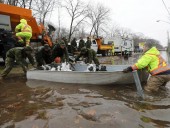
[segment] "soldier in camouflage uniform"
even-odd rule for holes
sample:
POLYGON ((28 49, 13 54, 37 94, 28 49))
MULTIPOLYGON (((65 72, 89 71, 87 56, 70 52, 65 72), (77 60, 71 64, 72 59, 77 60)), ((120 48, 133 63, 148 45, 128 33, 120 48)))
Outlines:
POLYGON ((87 37, 86 45, 87 46, 85 47, 90 49, 91 48, 91 44, 92 44, 90 39, 91 38, 87 37))
POLYGON ((66 37, 63 37, 62 39, 65 43, 66 47, 68 47, 68 41, 66 37))
POLYGON ((53 59, 53 62, 56 57, 60 57, 61 58, 61 62, 65 62, 65 59, 67 63, 69 60, 68 51, 66 46, 63 40, 61 40, 60 43, 57 44, 53 47, 52 52, 52 61, 53 59))
POLYGON ((78 51, 81 51, 82 48, 85 47, 85 42, 81 36, 79 43, 78 51))
POLYGON ((75 54, 73 53, 77 51, 77 45, 76 38, 74 38, 71 42, 71 53, 73 54, 75 54))
POLYGON ((50 64, 52 61, 52 51, 49 45, 47 44, 45 44, 45 45, 38 48, 36 53, 35 54, 36 61, 37 63, 37 67, 39 67, 46 64, 50 64))
POLYGON ((25 74, 26 74, 28 66, 27 61, 26 63, 26 58, 28 58, 31 64, 34 66, 35 63, 33 58, 31 54, 33 50, 30 46, 25 46, 27 47, 16 47, 9 50, 6 55, 5 66, 6 66, 4 70, 2 71, 1 75, 1 79, 7 76, 8 74, 12 69, 14 65, 15 60, 22 68, 25 74))
POLYGON ((92 62, 93 60, 96 65, 96 70, 99 70, 99 66, 100 64, 98 59, 96 55, 96 53, 93 49, 89 49, 85 47, 84 46, 81 50, 80 54, 76 57, 75 61, 78 61, 80 57, 86 58, 85 59, 85 63, 87 63, 91 64, 92 62))

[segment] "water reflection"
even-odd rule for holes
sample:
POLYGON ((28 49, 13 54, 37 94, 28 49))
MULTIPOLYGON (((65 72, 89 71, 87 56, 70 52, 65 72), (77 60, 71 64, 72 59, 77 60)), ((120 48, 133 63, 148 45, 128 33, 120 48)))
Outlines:
POLYGON ((85 127, 94 128, 113 127, 117 128, 122 127, 126 127, 128 124, 128 127, 170 127, 170 121, 169 123, 170 115, 170 96, 168 92, 152 97, 147 96, 147 98, 143 101, 139 101, 137 97, 135 85, 111 85, 107 86, 75 85, 62 84, 50 82, 40 81, 28 81, 24 84, 25 80, 15 79, 16 83, 17 84, 13 83, 13 80, 8 80, 8 87, 4 83, 1 87, 0 97, 1 101, 1 109, 0 125, 2 128, 9 127, 21 127, 25 128, 36 127, 42 128, 46 126, 50 128, 56 128, 56 125, 62 127, 85 127), (61 123, 64 119, 68 123, 61 123))

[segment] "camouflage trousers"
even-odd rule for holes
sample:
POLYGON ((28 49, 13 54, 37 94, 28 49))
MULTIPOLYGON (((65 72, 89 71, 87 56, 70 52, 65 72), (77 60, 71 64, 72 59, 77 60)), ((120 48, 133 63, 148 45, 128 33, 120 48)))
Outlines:
POLYGON ((151 76, 147 82, 146 87, 145 85, 144 89, 149 92, 154 92, 158 91, 161 86, 165 86, 166 85, 169 80, 170 82, 170 74, 166 75, 159 75, 151 76))
MULTIPOLYGON (((5 69, 2 71, 1 76, 2 77, 6 77, 8 74, 12 69, 14 65, 15 59, 7 57, 5 61, 5 69)), ((26 74, 27 70, 27 66, 28 66, 25 60, 24 59, 20 62, 19 63, 21 66, 25 74, 26 74)))
MULTIPOLYGON (((95 58, 93 58, 94 63, 99 66, 100 64, 98 59, 97 58, 96 56, 95 58)), ((90 62, 88 57, 87 56, 84 60, 85 63, 89 63, 90 62)))

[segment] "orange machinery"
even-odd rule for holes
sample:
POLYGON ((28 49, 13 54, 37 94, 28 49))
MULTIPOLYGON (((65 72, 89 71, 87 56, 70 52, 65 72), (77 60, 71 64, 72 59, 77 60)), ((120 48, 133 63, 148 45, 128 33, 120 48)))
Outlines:
POLYGON ((112 50, 112 45, 106 44, 101 43, 103 42, 103 39, 101 38, 97 38, 94 40, 96 40, 98 47, 98 52, 96 53, 101 54, 103 55, 101 56, 106 56, 104 55, 108 54, 108 52, 112 50))
POLYGON ((47 34, 47 32, 46 32, 44 27, 43 24, 38 25, 35 18, 32 15, 32 10, 19 7, 9 5, 0 3, 0 13, 1 15, 5 15, 10 16, 10 20, 12 31, 16 30, 15 29, 15 26, 20 23, 20 19, 24 18, 25 19, 26 19, 28 23, 32 28, 32 39, 36 41, 38 38, 38 36, 44 34, 43 36, 43 40, 45 40, 44 42, 48 43, 51 47, 52 45, 52 44, 51 40, 47 34))

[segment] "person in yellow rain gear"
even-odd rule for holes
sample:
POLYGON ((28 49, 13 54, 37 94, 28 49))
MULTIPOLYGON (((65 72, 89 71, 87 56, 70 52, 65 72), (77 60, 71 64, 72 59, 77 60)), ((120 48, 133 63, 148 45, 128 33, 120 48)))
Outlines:
POLYGON ((18 42, 21 43, 22 46, 26 46, 24 44, 24 40, 23 39, 25 38, 26 43, 25 41, 27 47, 28 46, 30 45, 30 39, 32 36, 32 30, 31 26, 28 25, 26 20, 25 19, 21 19, 20 22, 21 23, 17 25, 15 29, 16 35, 19 40, 18 42))
POLYGON ((155 48, 155 43, 149 42, 148 42, 144 44, 143 55, 134 65, 130 66, 123 70, 124 73, 127 73, 132 71, 141 69, 145 68, 151 75, 147 82, 146 86, 144 87, 145 91, 150 92, 156 92, 162 87, 166 85, 170 79, 170 67, 165 61, 160 54, 160 53, 156 47, 155 48))

